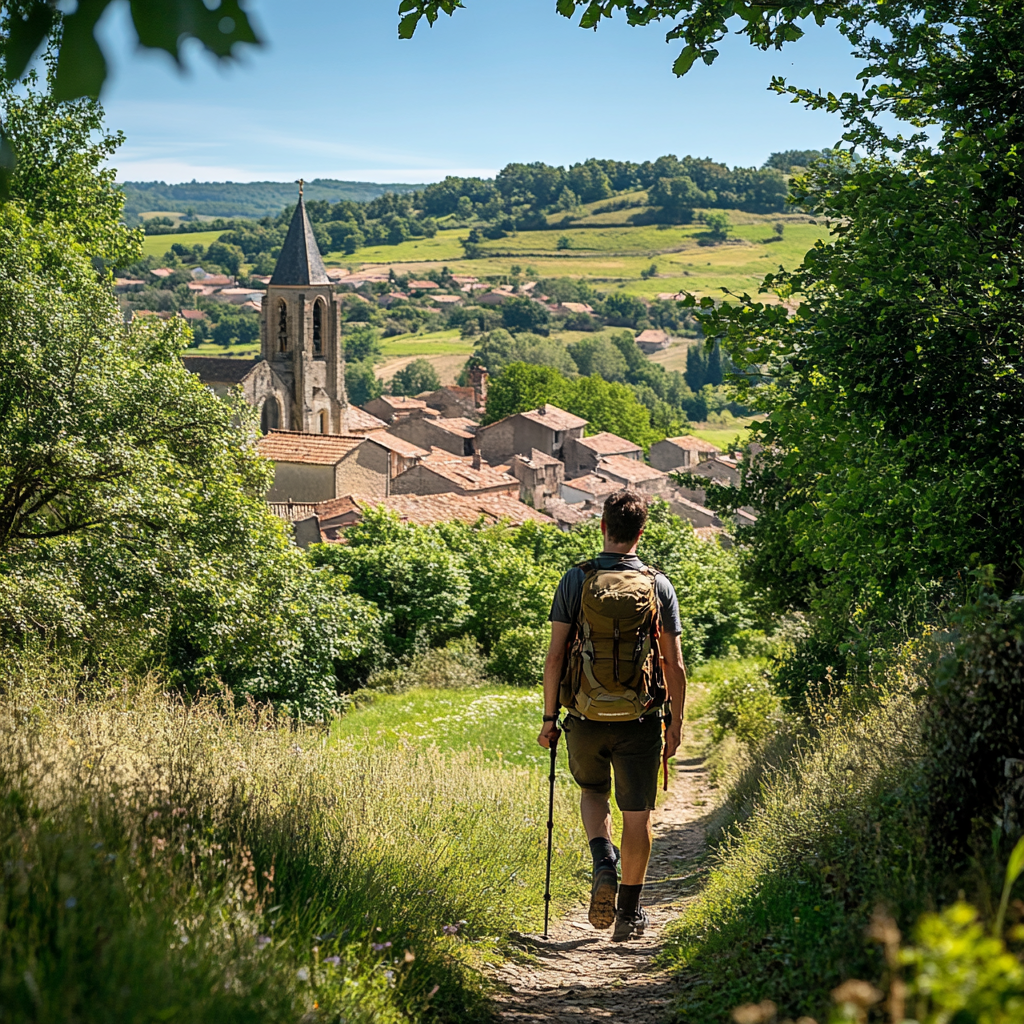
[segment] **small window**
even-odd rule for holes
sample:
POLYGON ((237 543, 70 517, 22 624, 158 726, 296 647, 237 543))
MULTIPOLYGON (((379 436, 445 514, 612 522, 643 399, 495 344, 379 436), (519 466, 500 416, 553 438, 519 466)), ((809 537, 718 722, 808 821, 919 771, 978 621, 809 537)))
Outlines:
POLYGON ((323 306, 322 301, 318 300, 314 303, 313 314, 313 350, 315 355, 322 355, 322 346, 323 306))
POLYGON ((329 433, 328 424, 328 417, 327 412, 322 410, 318 415, 318 430, 320 434, 325 434, 329 433))
POLYGON ((278 352, 287 352, 288 348, 287 327, 287 307, 285 301, 281 300, 278 305, 278 352))

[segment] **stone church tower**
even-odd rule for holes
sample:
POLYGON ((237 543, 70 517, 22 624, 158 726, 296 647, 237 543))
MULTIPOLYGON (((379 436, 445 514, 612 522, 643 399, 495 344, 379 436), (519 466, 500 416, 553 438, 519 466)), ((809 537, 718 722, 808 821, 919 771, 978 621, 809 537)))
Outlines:
POLYGON ((260 325, 262 364, 258 375, 267 379, 253 382, 261 394, 261 426, 264 433, 274 427, 311 433, 345 434, 346 426, 345 367, 337 304, 306 212, 300 183, 299 200, 273 275, 263 300, 260 325))

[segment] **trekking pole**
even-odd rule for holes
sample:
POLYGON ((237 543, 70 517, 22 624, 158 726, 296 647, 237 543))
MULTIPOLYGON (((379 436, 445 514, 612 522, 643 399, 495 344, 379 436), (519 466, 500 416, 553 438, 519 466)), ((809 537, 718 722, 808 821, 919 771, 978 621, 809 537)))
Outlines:
MULTIPOLYGON (((663 791, 668 793, 668 763, 669 757, 668 753, 667 742, 663 742, 663 791)), ((672 721, 671 703, 666 703, 666 713, 663 717, 664 732, 666 736, 672 721)))
POLYGON ((546 876, 544 900, 544 929, 543 938, 548 940, 549 914, 551 895, 550 886, 553 837, 553 814, 558 734, 556 721, 556 730, 549 743, 550 755, 549 794, 549 809, 547 825, 548 831, 546 876))

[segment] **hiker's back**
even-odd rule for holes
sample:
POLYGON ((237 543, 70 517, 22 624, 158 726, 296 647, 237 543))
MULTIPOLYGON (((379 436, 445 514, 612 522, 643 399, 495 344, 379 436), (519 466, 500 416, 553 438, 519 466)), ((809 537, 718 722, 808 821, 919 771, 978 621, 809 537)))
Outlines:
POLYGON ((665 701, 657 643, 660 628, 660 608, 657 587, 657 572, 633 559, 631 564, 601 565, 596 559, 582 563, 583 581, 560 697, 565 707, 585 718, 600 721, 628 721, 640 718, 665 701))

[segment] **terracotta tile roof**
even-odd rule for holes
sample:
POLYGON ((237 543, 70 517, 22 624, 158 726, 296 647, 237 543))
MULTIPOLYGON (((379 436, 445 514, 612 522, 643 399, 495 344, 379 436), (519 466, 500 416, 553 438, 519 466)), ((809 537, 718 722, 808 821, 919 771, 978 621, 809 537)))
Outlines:
POLYGON ((281 502, 268 502, 268 506, 271 512, 280 518, 293 522, 308 518, 313 515, 317 514, 318 506, 328 503, 281 502))
POLYGON ((620 489, 622 485, 618 482, 596 474, 589 474, 565 482, 564 486, 590 495, 594 497, 603 497, 620 489))
POLYGON ((515 455, 514 457, 534 469, 546 466, 562 464, 560 460, 539 450, 534 448, 529 455, 519 454, 515 455))
POLYGON ((519 488, 518 480, 500 468, 483 463, 479 469, 472 466, 472 457, 459 457, 438 448, 433 447, 429 456, 422 461, 421 465, 465 490, 487 489, 502 486, 519 488))
POLYGON ((662 344, 667 343, 671 340, 668 333, 664 331, 655 329, 646 329, 636 336, 635 342, 662 344))
POLYGON ((622 454, 628 452, 643 452, 642 448, 634 443, 609 432, 603 432, 578 439, 577 443, 584 445, 599 455, 605 456, 622 454))
POLYGON ((452 425, 460 430, 469 432, 471 434, 475 433, 479 426, 478 422, 468 417, 459 416, 457 417, 445 417, 436 421, 442 424, 452 425))
POLYGON ((187 370, 195 374, 205 383, 234 385, 240 383, 261 360, 248 360, 223 357, 206 357, 184 356, 181 361, 187 370))
POLYGON ((559 309, 574 313, 584 313, 589 314, 594 312, 593 307, 586 303, 572 302, 560 302, 559 309))
POLYGON ((707 441, 692 435, 682 435, 682 436, 671 438, 666 438, 664 442, 672 444, 678 448, 689 451, 720 453, 720 449, 716 446, 707 441))
POLYGON ((515 498, 503 495, 464 496, 451 493, 432 495, 394 495, 384 498, 356 494, 322 503, 316 508, 321 520, 328 518, 324 510, 331 505, 331 517, 345 514, 352 507, 359 507, 365 510, 381 506, 397 513, 402 521, 424 526, 444 522, 460 521, 472 524, 483 518, 488 524, 506 519, 516 526, 528 521, 552 525, 552 519, 515 498), (352 506, 344 506, 348 502, 352 506))
POLYGON ((381 395, 377 400, 385 404, 395 411, 409 411, 415 409, 426 409, 426 403, 418 399, 402 396, 381 395))
POLYGON ((432 301, 436 303, 440 303, 444 305, 452 305, 460 303, 464 300, 459 296, 444 294, 440 294, 432 297, 432 301))
POLYGON ((349 432, 355 434, 386 429, 387 425, 384 421, 355 406, 349 406, 346 412, 346 425, 349 432))
POLYGON ((610 455, 602 458, 598 468, 634 484, 651 480, 668 478, 666 474, 640 461, 621 455, 610 455))
POLYGON ((406 440, 397 437, 386 431, 376 430, 366 434, 367 439, 405 458, 424 458, 430 453, 406 440))
POLYGON ((558 498, 549 498, 544 511, 558 522, 570 526, 585 522, 599 515, 599 511, 595 509, 584 508, 579 505, 571 505, 558 498))
POLYGON ((149 272, 154 276, 165 278, 170 276, 175 272, 169 268, 157 268, 149 272))
POLYGON ((365 438, 343 435, 325 435, 273 430, 258 441, 258 449, 261 455, 275 462, 289 462, 316 465, 334 465, 354 449, 364 442, 365 438))
POLYGON ((411 290, 431 290, 438 289, 439 285, 435 282, 431 280, 408 280, 407 287, 411 290))
POLYGON ((185 319, 191 321, 196 321, 205 319, 206 315, 204 311, 195 309, 182 309, 180 312, 180 316, 185 319))
POLYGON ((563 431, 580 427, 585 427, 588 421, 556 407, 550 404, 544 404, 537 409, 518 414, 531 421, 546 426, 555 431, 563 431))

